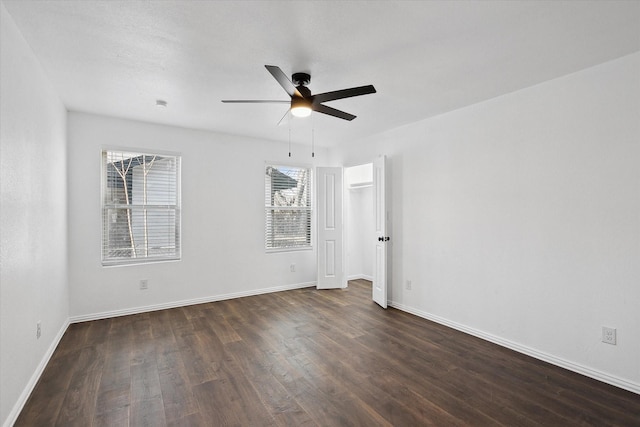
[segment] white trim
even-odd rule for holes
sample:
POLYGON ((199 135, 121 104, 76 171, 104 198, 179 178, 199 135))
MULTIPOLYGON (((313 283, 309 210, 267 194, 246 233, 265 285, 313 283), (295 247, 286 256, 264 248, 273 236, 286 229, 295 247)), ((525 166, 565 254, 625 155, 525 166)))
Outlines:
POLYGON ((373 281, 373 277, 369 275, 361 274, 354 274, 356 275, 351 275, 347 277, 347 280, 356 280, 361 279, 371 281, 373 281))
POLYGON ((191 299, 139 307, 135 307, 124 309, 69 317, 69 323, 77 323, 129 315, 174 308, 238 298, 296 289, 316 286, 316 282, 305 282, 303 283, 265 288, 255 290, 191 299))
POLYGON ((357 183, 349 184, 348 187, 349 190, 353 190, 353 191, 366 188, 370 188, 373 187, 373 183, 369 182, 365 182, 361 183, 357 183))
POLYGON ((314 165, 313 163, 298 162, 294 160, 290 160, 292 161, 264 161, 264 167, 269 166, 279 166, 290 167, 307 168, 313 170, 315 166, 314 165))
POLYGON ((151 155, 155 154, 165 156, 175 156, 180 157, 183 155, 181 151, 163 150, 158 150, 147 147, 142 149, 140 146, 130 145, 124 145, 102 144, 100 147, 100 152, 105 151, 120 151, 130 153, 138 153, 147 155, 151 155))
POLYGON ((35 370, 9 414, 5 420, 3 427, 9 427, 13 426, 34 389, 51 358, 58 345, 67 329, 70 323, 68 318, 63 324, 35 370))
POLYGON ((312 251, 314 248, 311 246, 304 246, 300 247, 296 247, 276 248, 265 248, 265 252, 266 254, 277 253, 287 252, 308 251, 312 251))
POLYGON ((635 393, 640 395, 640 384, 591 368, 582 365, 535 349, 467 326, 414 308, 397 302, 389 301, 389 305, 394 308, 443 325, 482 339, 510 349, 529 356, 606 383, 635 393))

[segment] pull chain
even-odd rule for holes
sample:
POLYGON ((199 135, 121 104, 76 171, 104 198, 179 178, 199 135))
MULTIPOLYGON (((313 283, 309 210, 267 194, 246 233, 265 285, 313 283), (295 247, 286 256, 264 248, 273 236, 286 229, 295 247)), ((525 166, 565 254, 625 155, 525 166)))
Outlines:
POLYGON ((288 138, 288 145, 289 151, 288 156, 291 157, 291 132, 290 121, 289 121, 288 138))
POLYGON ((314 140, 314 133, 315 129, 313 115, 312 116, 312 152, 311 154, 313 159, 315 157, 314 140))

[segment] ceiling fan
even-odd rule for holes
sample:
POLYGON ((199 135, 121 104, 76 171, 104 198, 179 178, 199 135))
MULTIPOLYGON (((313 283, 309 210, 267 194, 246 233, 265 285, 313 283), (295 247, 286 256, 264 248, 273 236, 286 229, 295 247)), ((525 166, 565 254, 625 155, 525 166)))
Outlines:
POLYGON ((357 117, 356 116, 346 112, 322 104, 329 101, 374 93, 377 93, 373 85, 369 85, 328 92, 313 95, 307 85, 309 84, 311 76, 307 73, 293 73, 291 82, 279 67, 271 65, 265 65, 266 68, 292 99, 286 101, 282 100, 222 100, 223 103, 290 103, 290 112, 297 117, 304 117, 308 116, 314 111, 350 121, 357 117))

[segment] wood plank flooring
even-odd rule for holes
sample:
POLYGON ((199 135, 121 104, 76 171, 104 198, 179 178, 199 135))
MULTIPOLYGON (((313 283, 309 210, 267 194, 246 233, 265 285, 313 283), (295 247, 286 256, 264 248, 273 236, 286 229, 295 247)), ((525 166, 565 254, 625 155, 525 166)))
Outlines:
POLYGON ((545 363, 395 309, 382 310, 370 300, 371 282, 351 281, 348 289, 319 291, 308 288, 70 325, 17 421, 18 426, 381 426, 640 426, 640 396, 545 363))

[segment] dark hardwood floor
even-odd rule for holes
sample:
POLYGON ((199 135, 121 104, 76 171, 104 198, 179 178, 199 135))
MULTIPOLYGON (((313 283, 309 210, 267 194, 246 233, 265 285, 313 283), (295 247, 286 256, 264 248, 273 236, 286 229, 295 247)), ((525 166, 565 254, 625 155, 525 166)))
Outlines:
POLYGON ((445 426, 585 426, 640 426, 640 396, 545 363, 395 309, 382 310, 370 300, 371 284, 365 281, 351 281, 348 289, 319 291, 309 288, 70 325, 15 425, 19 426, 286 426, 417 426, 422 425, 445 426))

